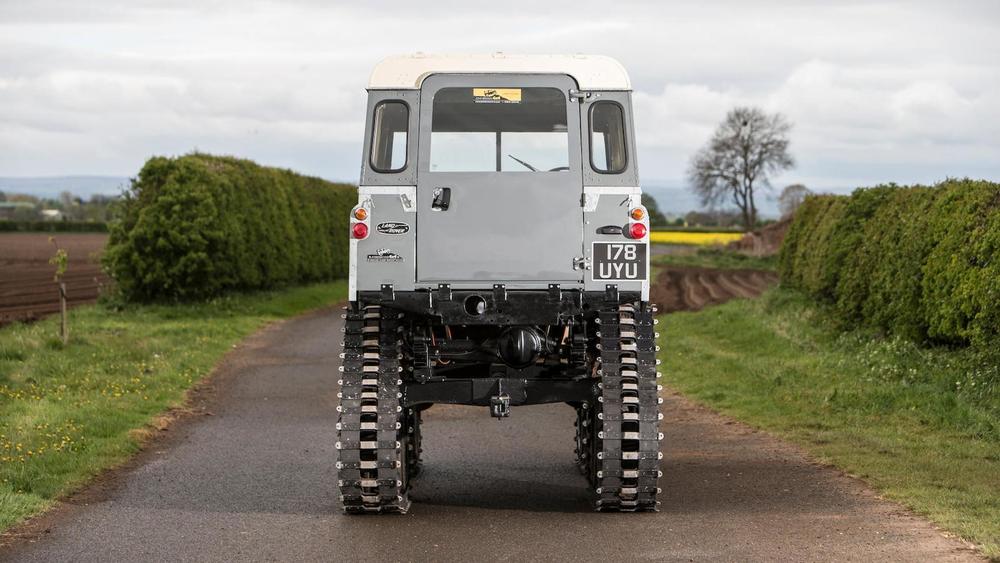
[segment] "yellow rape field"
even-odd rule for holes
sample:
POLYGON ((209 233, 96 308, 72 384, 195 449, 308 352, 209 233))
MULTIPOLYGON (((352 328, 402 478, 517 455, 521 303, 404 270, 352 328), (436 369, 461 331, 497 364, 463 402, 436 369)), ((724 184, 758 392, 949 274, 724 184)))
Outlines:
POLYGON ((654 243, 698 245, 720 245, 729 243, 741 239, 744 233, 734 232, 701 232, 679 231, 652 231, 650 234, 650 241, 654 243))

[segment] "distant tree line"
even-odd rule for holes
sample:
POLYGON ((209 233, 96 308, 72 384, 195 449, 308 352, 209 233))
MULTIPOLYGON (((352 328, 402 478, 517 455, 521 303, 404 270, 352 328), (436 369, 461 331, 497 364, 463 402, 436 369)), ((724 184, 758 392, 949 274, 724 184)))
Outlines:
MULTIPOLYGON (((735 210, 719 208, 704 210, 692 210, 682 215, 669 217, 661 211, 654 197, 647 193, 642 193, 642 203, 647 209, 651 228, 688 227, 705 227, 729 229, 735 229, 743 227, 743 217, 741 212, 735 210)), ((792 210, 800 204, 805 195, 799 196, 799 188, 804 189, 806 195, 811 193, 802 185, 788 186, 785 191, 791 190, 788 205, 792 210)), ((756 223, 757 228, 774 221, 758 219, 756 223)), ((782 209, 786 207, 785 203, 781 203, 782 209)), ((783 202, 784 194, 779 200, 783 202)))
POLYGON ((691 211, 684 215, 681 225, 693 227, 706 227, 735 228, 743 226, 743 220, 742 215, 738 212, 730 210, 720 210, 699 211, 691 211))
POLYGON ((36 233, 40 232, 95 233, 101 233, 108 232, 109 228, 107 222, 90 222, 68 221, 59 220, 57 221, 18 221, 4 220, 0 219, 0 232, 31 232, 36 233))
POLYGON ((650 226, 654 228, 666 226, 668 225, 668 220, 662 212, 653 196, 646 193, 643 193, 641 197, 641 203, 646 208, 648 215, 650 226))
POLYGON ((0 220, 19 222, 34 222, 48 220, 72 222, 87 222, 106 223, 113 218, 115 204, 119 197, 96 194, 85 200, 67 191, 61 192, 58 198, 41 198, 27 194, 0 192, 0 220))

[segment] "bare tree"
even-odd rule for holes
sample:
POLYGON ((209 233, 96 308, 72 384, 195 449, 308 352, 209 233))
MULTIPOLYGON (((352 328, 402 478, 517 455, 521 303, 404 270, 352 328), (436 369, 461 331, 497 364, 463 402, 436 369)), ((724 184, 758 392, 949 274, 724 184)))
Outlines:
POLYGON ((783 218, 792 216, 807 196, 812 194, 812 191, 802 184, 791 184, 784 188, 778 198, 779 208, 783 218))
POLYGON ((705 206, 717 206, 731 201, 741 212, 745 230, 750 231, 755 225, 758 214, 754 196, 757 190, 770 188, 768 175, 793 167, 795 162, 788 152, 789 140, 787 135, 792 125, 780 114, 767 114, 758 108, 738 107, 729 112, 706 146, 697 153, 692 160, 688 173, 692 187, 705 206))

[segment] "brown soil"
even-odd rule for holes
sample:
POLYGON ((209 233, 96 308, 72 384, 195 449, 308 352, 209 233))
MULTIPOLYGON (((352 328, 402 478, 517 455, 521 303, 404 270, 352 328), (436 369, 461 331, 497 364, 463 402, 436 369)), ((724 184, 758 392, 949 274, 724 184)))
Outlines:
POLYGON ((776 254, 780 249, 793 218, 788 217, 766 226, 761 229, 746 234, 741 239, 728 244, 727 248, 741 251, 759 256, 776 254))
MULTIPOLYGON (((16 321, 30 321, 59 311, 58 289, 54 279, 55 267, 47 262, 55 254, 55 248, 49 241, 50 233, 5 233, 0 235, 0 325, 16 321)), ((70 306, 93 302, 97 299, 101 287, 108 284, 108 280, 101 270, 98 260, 108 238, 106 234, 85 234, 66 233, 53 235, 59 246, 68 253, 68 265, 64 280, 67 286, 68 302, 70 306)))
MULTIPOLYGON (((47 233, 12 233, 0 235, 0 325, 16 321, 29 321, 58 312, 58 291, 53 279, 55 269, 47 260, 55 253, 47 233)), ((663 271, 652 288, 651 300, 660 305, 661 312, 696 310, 736 298, 755 297, 777 282, 777 275, 772 272, 748 270, 726 270, 671 266, 663 271)), ((102 287, 108 285, 108 279, 100 269, 99 256, 108 240, 106 234, 60 234, 55 237, 59 246, 68 250, 69 264, 65 278, 70 306, 95 302, 102 287)))
POLYGON ((719 304, 735 298, 748 298, 755 297, 778 282, 778 276, 774 272, 758 270, 735 270, 669 266, 661 272, 651 290, 651 302, 658 304, 661 313, 680 311, 697 311, 709 305, 719 304))

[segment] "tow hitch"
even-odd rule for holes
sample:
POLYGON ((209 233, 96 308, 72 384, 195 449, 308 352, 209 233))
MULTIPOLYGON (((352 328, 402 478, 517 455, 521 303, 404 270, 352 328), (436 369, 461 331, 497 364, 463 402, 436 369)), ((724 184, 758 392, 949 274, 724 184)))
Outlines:
POLYGON ((510 397, 506 394, 502 394, 498 395, 495 395, 490 398, 490 413, 492 417, 499 418, 509 417, 510 413, 510 397))

